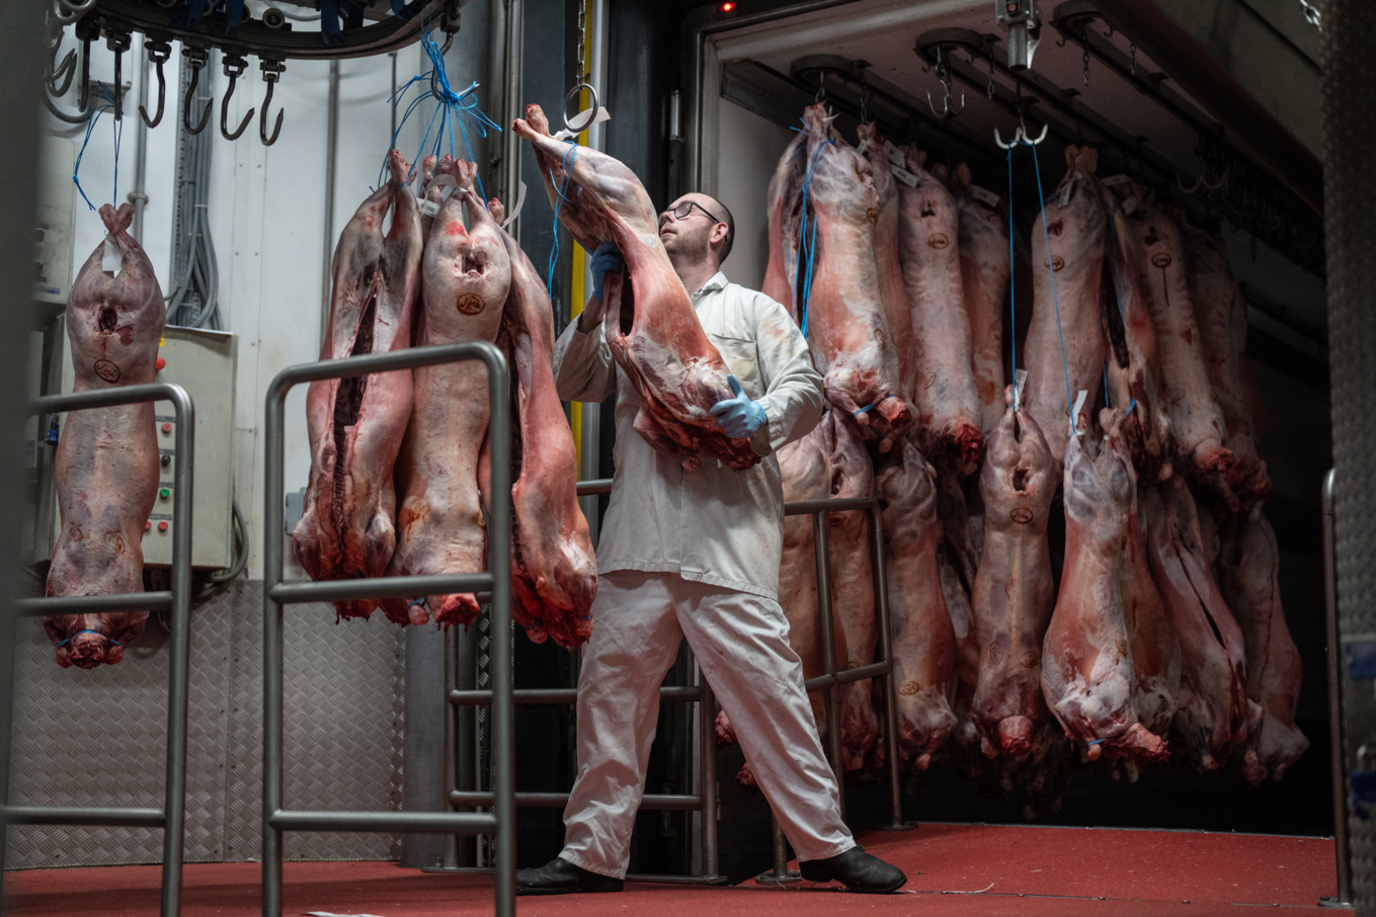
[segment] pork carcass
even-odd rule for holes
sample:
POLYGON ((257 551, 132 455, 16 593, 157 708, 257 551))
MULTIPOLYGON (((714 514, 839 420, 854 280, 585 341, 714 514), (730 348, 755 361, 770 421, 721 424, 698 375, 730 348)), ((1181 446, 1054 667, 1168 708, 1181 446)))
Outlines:
POLYGON ((1248 740, 1254 746, 1259 766, 1246 769, 1245 774, 1254 785, 1268 774, 1278 781, 1310 744, 1295 724, 1295 712, 1302 679, 1301 659, 1288 630, 1280 599, 1278 580, 1279 555, 1274 531, 1258 505, 1249 511, 1235 515, 1222 524, 1220 555, 1218 559, 1219 586, 1242 631, 1246 648, 1247 696, 1262 708, 1263 715, 1258 734, 1248 740))
POLYGON ((1142 491, 1143 509, 1148 525, 1152 575, 1181 648, 1181 678, 1172 730, 1174 753, 1203 771, 1217 769, 1246 738, 1250 713, 1246 690, 1246 662, 1243 635, 1214 582, 1206 558, 1194 499, 1182 478, 1174 477, 1142 491))
MULTIPOLYGON (((307 395, 308 431, 312 461, 304 514, 291 535, 296 554, 306 572, 316 581, 380 576, 390 562, 396 544, 394 466, 406 430, 412 404, 412 373, 400 371, 311 382, 307 395)), ((329 332, 322 346, 320 360, 400 350, 410 347, 423 241, 419 208, 408 182, 409 166, 395 150, 389 154, 390 180, 362 203, 340 236, 334 257, 329 332), (383 223, 390 210, 391 228, 384 234, 383 223)), ((378 604, 374 599, 336 602, 337 614, 343 618, 368 617, 378 604)))
POLYGON ((971 366, 971 326, 965 309, 960 257, 958 251, 959 220, 955 202, 943 184, 923 168, 926 154, 904 147, 908 172, 916 185, 903 181, 899 186, 899 250, 916 352, 913 402, 918 413, 917 425, 923 450, 933 457, 946 454, 962 474, 972 474, 979 464, 983 444, 980 403, 971 366))
POLYGON ((1005 351, 1003 332, 1011 272, 1011 258, 1006 213, 1002 199, 991 192, 973 185, 968 165, 961 163, 952 172, 949 183, 958 211, 958 244, 964 304, 970 326, 971 364, 976 391, 981 405, 981 427, 986 437, 1004 419, 1005 351))
POLYGON ((1136 684, 1136 704, 1139 720, 1151 733, 1167 738, 1176 711, 1181 680, 1182 656, 1179 638, 1172 626, 1164 601, 1152 575, 1151 550, 1144 498, 1139 495, 1128 521, 1125 558, 1121 578, 1126 624, 1136 684))
POLYGON ((1136 241, 1138 269, 1155 328, 1161 371, 1159 390, 1162 410, 1169 416, 1178 468, 1196 478, 1227 472, 1234 459, 1226 445, 1227 425, 1209 379, 1187 278, 1185 246, 1179 225, 1173 217, 1148 202, 1136 206, 1129 221, 1136 241))
POLYGON ((762 292, 784 306, 799 324, 801 320, 795 309, 800 220, 803 186, 807 165, 807 134, 799 132, 791 141, 780 158, 768 188, 769 256, 762 292))
MULTIPOLYGON (((141 543, 157 494, 160 471, 153 402, 68 412, 59 439, 54 467, 61 527, 47 576, 46 595, 56 597, 126 594, 142 590, 143 557, 141 543)), ((84 264, 72 286, 64 314, 74 373, 74 393, 154 382, 157 353, 164 326, 166 306, 150 260, 128 231, 135 210, 127 203, 115 208, 107 204, 99 209, 108 234, 84 264), (118 270, 108 271, 104 265, 107 252, 118 255, 118 270)), ((125 646, 141 634, 148 616, 147 611, 46 616, 42 621, 60 666, 88 668, 121 662, 125 646)))
POLYGON ((1122 428, 1125 411, 1104 409, 1098 418, 1105 435, 1097 444, 1089 433, 1072 437, 1066 448, 1063 489, 1066 514, 1066 549, 1059 594, 1043 646, 1042 685, 1050 707, 1072 741, 1085 743, 1088 760, 1100 758, 1159 761, 1167 759, 1166 743, 1146 729, 1137 717, 1136 684, 1126 625, 1121 581, 1128 527, 1136 498, 1136 479, 1122 428))
POLYGON ((1224 479, 1227 488, 1220 493, 1231 510, 1263 501, 1270 495, 1270 483, 1253 428, 1249 395, 1243 374, 1246 360, 1247 308, 1239 286, 1226 265, 1225 244, 1221 237, 1186 227, 1187 276, 1189 292, 1199 333, 1208 378, 1225 423, 1228 448, 1234 460, 1224 479))
MULTIPOLYGON (((514 389, 513 470, 517 476, 512 488, 514 514, 512 563, 515 617, 537 644, 550 635, 559 646, 572 647, 587 642, 592 630, 591 606, 597 590, 597 571, 588 525, 576 497, 578 451, 555 388, 553 373, 553 310, 543 281, 513 236, 499 230, 510 259, 511 281, 499 342, 508 356, 514 389)), ((490 475, 479 477, 484 495, 491 499, 490 475)))
POLYGON ((615 241, 625 261, 625 271, 609 272, 603 280, 606 308, 603 330, 609 349, 643 399, 633 427, 655 449, 678 460, 686 470, 697 470, 704 450, 736 470, 752 467, 761 460, 747 438, 727 438, 710 407, 736 396, 727 382, 728 368, 704 332, 684 287, 670 262, 659 235, 657 213, 639 179, 624 164, 594 149, 560 143, 549 134, 547 119, 538 105, 527 105, 525 119, 516 119, 512 129, 531 144, 552 203, 556 202, 560 221, 589 252, 602 242, 615 241))
POLYGON ((985 462, 979 480, 984 507, 985 540, 973 591, 973 614, 980 652, 978 686, 973 702, 973 714, 982 734, 981 746, 986 757, 1025 755, 1032 751, 1036 735, 1051 718, 1041 688, 1042 646, 1056 597, 1047 537, 1050 508, 1056 489, 1055 465, 1042 433, 1028 412, 1012 408, 1012 388, 1008 387, 1006 414, 986 440, 985 462))
POLYGON ((808 129, 806 197, 808 219, 815 222, 815 247, 807 302, 798 306, 800 315, 805 309, 807 334, 831 405, 855 419, 866 438, 879 440, 878 450, 886 453, 914 419, 901 387, 898 355, 882 301, 874 245, 874 231, 881 209, 870 162, 846 144, 833 129, 821 103, 806 109, 804 119, 808 129))
POLYGON ((873 229, 875 258, 879 296, 894 344, 899 367, 900 387, 905 398, 912 399, 916 356, 910 312, 899 252, 898 235, 899 201, 897 183, 885 150, 888 143, 879 133, 876 124, 860 124, 857 133, 871 168, 875 190, 878 197, 878 216, 873 229))
POLYGON ((1138 478, 1145 485, 1173 474, 1171 462, 1171 436, 1169 415, 1161 408, 1159 388, 1161 373, 1154 322, 1144 293, 1137 257, 1137 243, 1128 212, 1134 205, 1120 201, 1118 188, 1131 195, 1130 186, 1120 180, 1111 188, 1103 186, 1103 200, 1107 215, 1106 272, 1105 283, 1111 296, 1106 296, 1101 315, 1108 346, 1106 374, 1111 403, 1129 412, 1125 428, 1138 478))
POLYGON ((951 706, 956 686, 956 640, 938 568, 937 552, 941 536, 934 471, 921 454, 912 430, 878 473, 877 485, 882 505, 889 609, 891 616, 893 667, 900 757, 919 771, 925 771, 957 723, 951 706))
MULTIPOLYGON (((397 523, 397 542, 387 575, 478 573, 486 568, 487 538, 478 479, 480 455, 487 429, 489 408, 488 374, 484 365, 476 360, 416 368, 413 373, 414 395, 409 424, 396 464, 396 485, 402 497, 397 523)), ((472 190, 476 166, 444 157, 437 164, 436 175, 452 178, 456 188, 443 203, 425 243, 421 267, 421 297, 415 341, 418 346, 497 340, 512 281, 511 259, 498 224, 472 190), (469 222, 466 228, 462 217, 466 206, 469 222)), ((391 621, 422 624, 431 618, 443 625, 468 624, 477 617, 478 603, 472 594, 431 595, 411 601, 390 598, 379 603, 391 621)))

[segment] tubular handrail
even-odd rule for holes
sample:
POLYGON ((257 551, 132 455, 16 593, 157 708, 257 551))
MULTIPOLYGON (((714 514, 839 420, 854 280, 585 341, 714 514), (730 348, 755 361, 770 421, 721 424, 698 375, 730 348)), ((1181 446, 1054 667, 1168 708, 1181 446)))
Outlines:
POLYGON ((0 813, 0 830, 9 825, 123 826, 160 828, 164 831, 163 870, 160 906, 161 917, 176 917, 180 914, 184 849, 190 604, 195 413, 191 397, 181 386, 168 383, 147 383, 35 398, 28 406, 29 415, 47 415, 170 400, 177 420, 174 438, 171 589, 113 595, 26 598, 10 603, 14 617, 125 611, 166 611, 170 612, 168 718, 163 808, 5 806, 0 813))
POLYGON ((315 812, 282 808, 284 657, 283 606, 288 604, 468 592, 490 592, 492 633, 511 632, 511 453, 510 378, 506 358, 494 344, 478 341, 357 356, 289 367, 274 377, 265 399, 264 673, 263 912, 266 917, 280 917, 282 910, 282 831, 362 831, 493 835, 496 863, 495 911, 499 917, 513 917, 515 892, 514 735, 511 640, 494 639, 491 656, 493 691, 492 813, 418 812, 315 812), (486 573, 390 577, 362 580, 283 582, 284 417, 286 393, 300 383, 394 371, 471 360, 481 361, 487 369, 490 406, 488 429, 491 464, 491 492, 505 497, 493 500, 488 520, 489 553, 486 573))

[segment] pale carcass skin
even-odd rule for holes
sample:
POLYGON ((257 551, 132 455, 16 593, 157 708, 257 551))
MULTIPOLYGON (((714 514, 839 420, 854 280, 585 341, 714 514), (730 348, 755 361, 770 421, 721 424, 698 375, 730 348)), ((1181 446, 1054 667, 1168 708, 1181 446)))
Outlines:
MULTIPOLYGON (((56 597, 124 594, 142 591, 144 526, 156 500, 160 471, 153 402, 68 412, 59 437, 54 467, 61 529, 51 559, 45 594, 56 597)), ((102 270, 103 240, 81 269, 71 289, 64 313, 74 372, 73 393, 154 382, 157 353, 164 326, 165 303, 150 260, 127 231, 133 217, 133 206, 124 203, 118 210, 107 204, 100 208, 100 216, 122 259, 117 276, 102 270)), ((121 661, 125 646, 143 632, 147 611, 47 616, 42 620, 60 666, 88 669, 121 661)))
POLYGON ((983 446, 981 427, 982 413, 971 364, 971 326, 965 309, 961 262, 958 252, 959 218, 955 202, 940 180, 923 169, 926 154, 904 147, 909 172, 917 178, 916 188, 900 183, 898 229, 900 259, 910 312, 916 364, 913 397, 922 447, 931 456, 947 455, 964 476, 977 470, 983 446))
POLYGON ((1128 520, 1126 550, 1122 572, 1122 589, 1126 623, 1136 684, 1136 705, 1139 719, 1150 732, 1167 738, 1176 710, 1181 681, 1182 654, 1179 640, 1153 576, 1150 555, 1151 547, 1143 499, 1140 495, 1128 520))
POLYGON ((912 400, 917 357, 913 336, 912 321, 899 253, 898 238, 899 201, 897 184, 884 150, 886 140, 879 134, 876 124, 862 124, 856 129, 861 142, 868 141, 864 154, 871 165, 873 182, 878 199, 878 216, 873 229, 875 259, 879 294, 898 360, 901 391, 906 399, 912 400))
POLYGON ((942 535, 936 507, 935 473, 922 455, 910 431, 899 452, 879 474, 878 488, 883 508, 888 596, 891 618, 893 665, 900 758, 921 773, 929 768, 933 754, 942 748, 957 722, 952 707, 956 685, 956 642, 938 568, 937 549, 942 535))
POLYGON ((1270 483, 1252 426, 1251 409, 1243 374, 1247 329, 1246 304, 1239 286, 1226 265, 1225 244, 1220 237, 1186 227, 1187 276, 1190 296, 1200 337, 1207 375, 1225 422, 1228 448, 1235 460, 1225 473, 1226 488, 1217 488, 1232 510, 1263 501, 1270 495, 1270 483))
POLYGON ((854 418, 867 439, 877 439, 879 452, 888 452, 914 419, 902 389, 897 353, 881 300, 874 246, 874 227, 879 218, 879 202, 869 161, 843 142, 831 127, 824 105, 809 106, 803 117, 808 129, 807 161, 811 175, 806 198, 816 224, 816 248, 812 283, 807 304, 808 337, 822 373, 826 395, 832 406, 854 418))
POLYGON ((970 326, 971 364, 977 396, 981 405, 981 428, 986 438, 1005 418, 1005 353, 1003 330, 1011 272, 1010 251, 1006 213, 1002 213, 1002 199, 998 207, 992 207, 980 200, 971 190, 972 182, 968 165, 961 163, 952 172, 950 185, 958 212, 958 244, 964 304, 970 326))
MULTIPOLYGON (((332 580, 377 577, 387 568, 396 545, 394 467, 412 408, 412 373, 404 370, 358 377, 312 381, 307 392, 307 418, 312 461, 304 515, 291 535, 296 555, 313 580, 332 580)), ((329 333, 321 348, 321 361, 410 348, 412 325, 420 283, 420 261, 424 241, 418 204, 407 182, 408 165, 396 150, 389 154, 390 180, 363 202, 341 234, 334 256, 329 333), (384 235, 383 221, 390 209, 393 214, 390 230, 384 235)), ((340 618, 368 617, 379 604, 373 600, 335 602, 340 618)))
POLYGON ((785 306, 796 321, 802 321, 795 308, 800 214, 802 205, 802 191, 807 165, 806 153, 807 135, 799 132, 786 148, 771 179, 768 191, 769 258, 762 290, 764 294, 785 306))
POLYGON ((1246 694, 1246 662, 1243 635, 1217 588, 1206 561, 1194 499, 1182 479, 1174 477, 1142 492, 1143 510, 1147 520, 1152 574, 1181 647, 1181 680, 1172 730, 1174 753, 1202 771, 1216 770, 1246 738, 1249 704, 1246 694))
MULTIPOLYGON (((544 283, 514 237, 500 230, 510 260, 511 282, 503 318, 501 341, 507 354, 515 389, 516 416, 512 427, 516 436, 514 461, 520 472, 512 488, 514 513, 512 570, 515 601, 512 612, 534 642, 542 642, 547 634, 560 646, 571 647, 587 642, 593 627, 591 607, 598 585, 596 563, 587 523, 576 494, 578 452, 555 387, 553 372, 553 311, 544 283)), ((491 494, 490 479, 483 485, 483 494, 491 494)))
POLYGON ((1130 410, 1125 428, 1139 480, 1145 485, 1173 474, 1170 416, 1162 409, 1159 388, 1161 373, 1154 322, 1142 285, 1137 256, 1137 242, 1128 214, 1115 191, 1102 187, 1108 234, 1105 258, 1108 290, 1101 316, 1107 343, 1107 376, 1112 405, 1130 410))
POLYGON ((1047 535, 1050 508, 1057 486, 1054 464, 1045 439, 1029 413, 1011 408, 1012 392, 1009 386, 1005 416, 986 439, 985 461, 979 481, 985 509, 985 540, 973 592, 973 614, 980 651, 977 689, 973 703, 974 716, 982 734, 981 746, 986 757, 1027 755, 1033 749, 1035 734, 1048 724, 1050 716, 1041 687, 1041 650, 1056 598, 1047 535))
POLYGON ((600 242, 615 241, 624 259, 627 270, 608 273, 604 280, 605 303, 604 334, 613 356, 641 395, 642 406, 633 426, 653 448, 678 460, 687 471, 698 469, 704 451, 736 470, 751 468, 761 460, 747 438, 727 438, 710 410, 715 404, 735 397, 726 379, 729 371, 702 328, 685 289, 668 258, 658 232, 658 216, 641 182, 624 164, 596 150, 578 146, 571 156, 569 146, 550 137, 546 117, 538 105, 527 105, 525 119, 516 119, 512 128, 533 147, 551 202, 559 200, 559 219, 585 248, 592 252, 600 242))
POLYGON ((1302 679, 1301 659, 1288 631, 1280 599, 1278 580, 1279 554, 1274 532, 1259 506, 1234 516, 1222 525, 1220 554, 1218 560, 1219 586, 1242 631, 1246 650, 1248 697, 1263 708, 1259 734, 1252 743, 1260 766, 1247 769, 1244 774, 1255 786, 1268 774, 1278 781, 1308 747, 1309 742, 1295 725, 1295 712, 1302 679))
POLYGON ((1136 496, 1136 478, 1122 430, 1124 411, 1106 409, 1099 414, 1104 437, 1101 443, 1087 442, 1091 433, 1071 438, 1066 448, 1063 489, 1066 514, 1066 548, 1060 590, 1043 646, 1042 685, 1049 705, 1072 742, 1086 744, 1086 756, 1094 761, 1106 753, 1109 759, 1164 761, 1167 757, 1166 743, 1145 729, 1137 716, 1135 676, 1126 625, 1121 581, 1127 531, 1136 496))
MULTIPOLYGON (((414 396, 409 426, 396 465, 397 488, 401 496, 396 549, 386 573, 390 576, 473 573, 486 569, 487 538, 478 481, 480 453, 488 425, 489 395, 487 370, 481 362, 468 361, 414 369, 414 396)), ((510 256, 497 223, 471 190, 476 166, 444 157, 437 163, 437 174, 452 176, 460 188, 445 201, 426 240, 421 268, 421 300, 415 344, 425 346, 475 341, 497 341, 512 278, 510 256), (466 229, 462 217, 466 205, 470 225, 466 229)), ((472 594, 425 596, 423 604, 390 598, 379 603, 392 621, 424 624, 430 616, 441 625, 468 624, 478 615, 478 603, 472 594)))
MULTIPOLYGON (((1103 267, 1107 221, 1096 177, 1097 150, 1069 146, 1066 151, 1068 171, 1031 227, 1034 305, 1024 351, 1028 375, 1024 395, 1028 410, 1045 436, 1052 454, 1059 462, 1065 455, 1069 431, 1069 410, 1080 389, 1094 394, 1101 385, 1108 349, 1101 323, 1103 267)), ((1087 429, 1095 398, 1088 397, 1076 422, 1076 429, 1087 429)))
POLYGON ((1179 469, 1196 478, 1227 472, 1233 461, 1233 454, 1226 446, 1227 426, 1210 382, 1187 280, 1185 246, 1179 226, 1171 216, 1147 203, 1135 209, 1130 219, 1136 243, 1138 272, 1154 323, 1161 369, 1159 409, 1169 415, 1179 469))

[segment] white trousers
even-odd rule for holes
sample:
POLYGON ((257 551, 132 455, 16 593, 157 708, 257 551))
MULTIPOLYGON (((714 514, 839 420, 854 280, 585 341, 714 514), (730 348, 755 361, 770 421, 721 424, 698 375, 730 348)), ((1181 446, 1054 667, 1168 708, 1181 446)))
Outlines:
POLYGON ((647 766, 658 717, 660 684, 676 657, 681 639, 686 637, 707 680, 730 719, 755 776, 784 833, 801 860, 838 855, 856 845, 840 814, 837 784, 824 755, 804 687, 800 660, 788 643, 788 623, 778 603, 764 597, 685 580, 675 573, 617 571, 600 577, 591 639, 584 650, 577 702, 577 779, 564 815, 567 841, 561 857, 593 873, 620 878, 625 877, 635 816, 643 795, 647 766))

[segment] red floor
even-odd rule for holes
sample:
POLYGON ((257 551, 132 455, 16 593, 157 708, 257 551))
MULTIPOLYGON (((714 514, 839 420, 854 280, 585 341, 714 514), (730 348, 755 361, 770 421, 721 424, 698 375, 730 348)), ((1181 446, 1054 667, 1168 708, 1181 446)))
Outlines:
MULTIPOLYGON (((519 899, 520 914, 577 917, 620 913, 661 917, 819 917, 843 911, 888 914, 1125 917, 1168 915, 1252 914, 1257 906, 1321 913, 1316 900, 1335 891, 1332 841, 1322 839, 1152 831, 950 825, 929 825, 909 834, 873 833, 861 839, 868 849, 902 867, 910 877, 904 895, 854 896, 820 887, 763 888, 751 882, 730 889, 630 884, 622 894, 519 899)), ((287 863, 284 915, 300 915, 310 911, 400 917, 453 917, 491 913, 491 878, 424 874, 388 863, 287 863)), ((6 874, 4 913, 13 917, 145 917, 156 914, 160 871, 156 866, 23 871, 6 874)), ((183 917, 257 917, 260 913, 258 864, 187 865, 183 917)))

